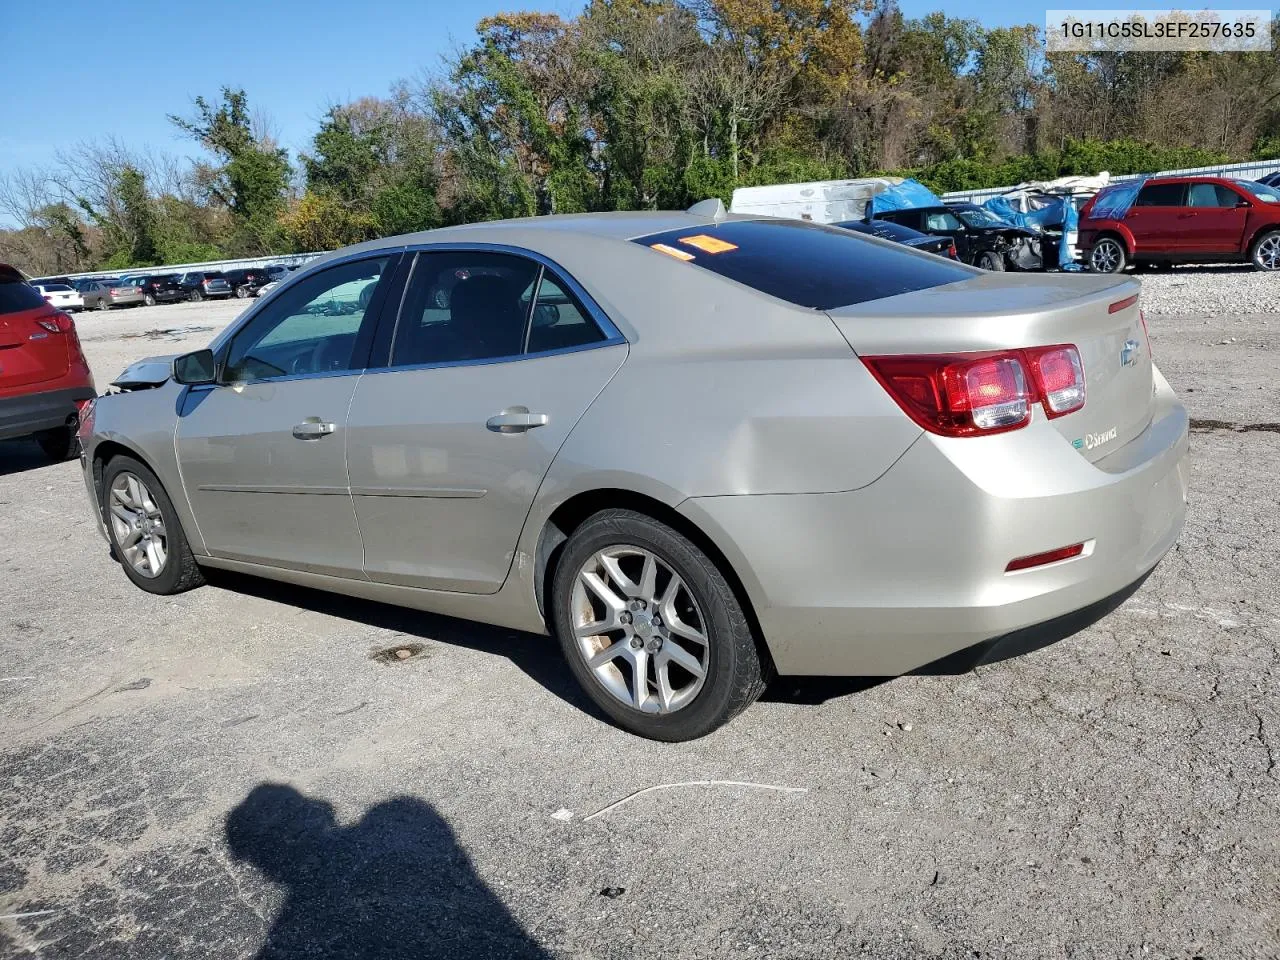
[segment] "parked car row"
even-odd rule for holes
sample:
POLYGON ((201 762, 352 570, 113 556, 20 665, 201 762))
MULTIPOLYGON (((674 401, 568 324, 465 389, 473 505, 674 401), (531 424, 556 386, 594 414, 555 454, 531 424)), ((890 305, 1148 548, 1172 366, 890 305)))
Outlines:
POLYGON ((283 280, 295 268, 282 265, 220 271, 214 270, 190 271, 182 273, 129 273, 118 277, 72 278, 64 276, 42 277, 31 280, 30 284, 40 292, 44 299, 59 309, 71 312, 90 309, 107 310, 116 306, 154 305, 185 300, 196 302, 209 299, 246 298, 259 296, 265 287, 283 280))

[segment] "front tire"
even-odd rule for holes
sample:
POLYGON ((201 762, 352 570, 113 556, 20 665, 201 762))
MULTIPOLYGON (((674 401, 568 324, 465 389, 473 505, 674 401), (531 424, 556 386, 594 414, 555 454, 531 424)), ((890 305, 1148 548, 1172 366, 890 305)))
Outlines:
POLYGON ((1127 252, 1121 242, 1113 237, 1103 237, 1094 244, 1090 251, 1088 262, 1091 272, 1115 274, 1123 272, 1127 264, 1127 252))
POLYGON ((624 729, 651 739, 675 742, 703 737, 731 719, 760 697, 768 676, 742 605, 719 568, 693 542, 667 525, 635 511, 610 508, 585 520, 569 538, 557 563, 551 591, 552 621, 571 670, 592 701, 624 729))
POLYGON ((1280 270, 1280 230, 1273 230, 1259 236, 1254 242, 1250 254, 1251 262, 1256 270, 1268 272, 1280 270))
POLYGON ((110 310, 110 303, 104 298, 97 300, 96 309, 104 312, 110 310))
POLYGON ((135 585, 148 592, 163 595, 177 594, 201 585, 206 581, 195 560, 173 505, 155 474, 142 463, 131 457, 121 456, 109 460, 104 471, 102 488, 103 512, 114 553, 128 577, 135 585))
POLYGON ((982 269, 994 272, 1003 272, 1005 269, 1005 264, 1002 256, 998 253, 994 251, 984 251, 979 257, 976 265, 982 269))

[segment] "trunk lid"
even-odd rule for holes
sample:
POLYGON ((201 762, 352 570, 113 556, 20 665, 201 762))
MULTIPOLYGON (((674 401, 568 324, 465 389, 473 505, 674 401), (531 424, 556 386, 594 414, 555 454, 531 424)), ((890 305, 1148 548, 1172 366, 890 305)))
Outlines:
MULTIPOLYGON (((1095 462, 1143 432, 1152 417, 1154 386, 1150 348, 1140 314, 1140 283, 1132 279, 1067 273, 1035 276, 989 273, 972 279, 827 311, 855 352, 864 356, 964 353, 1066 344, 1076 345, 1084 369, 1087 397, 1083 409, 1048 421, 1085 457, 1095 462)), ((1036 419, 1047 416, 1040 407, 1036 419)))
POLYGON ((66 334, 50 331, 40 326, 37 321, 57 316, 56 311, 46 305, 38 308, 0 315, 0 390, 38 383, 65 375, 69 367, 69 355, 66 334))

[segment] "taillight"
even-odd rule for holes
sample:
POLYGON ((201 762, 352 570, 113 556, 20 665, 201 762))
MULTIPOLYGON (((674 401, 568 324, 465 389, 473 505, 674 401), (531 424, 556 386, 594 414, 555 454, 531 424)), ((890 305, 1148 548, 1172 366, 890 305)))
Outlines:
POLYGON ((50 317, 38 319, 36 322, 38 326, 52 333, 65 333, 75 328, 72 320, 68 315, 61 313, 57 313, 50 317))
POLYGON ((952 242, 949 247, 947 252, 949 257, 952 259, 958 259, 958 255, 957 248, 954 242, 952 242))
POLYGON ((1027 351, 1033 380, 1039 388, 1047 414, 1051 419, 1083 408, 1085 401, 1085 380, 1078 352, 1074 346, 1054 346, 1027 351))
POLYGON ((91 399, 84 401, 77 401, 78 415, 78 421, 77 432, 82 441, 87 440, 93 432, 96 408, 96 400, 91 399))
POLYGON ((868 368, 910 418, 932 433, 956 437, 993 434, 1020 428, 1031 422, 1033 405, 1040 402, 1050 419, 1080 409, 1085 403, 1085 380, 1077 349, 1069 344, 1027 349, 982 353, 919 356, 884 356, 863 358, 868 368))

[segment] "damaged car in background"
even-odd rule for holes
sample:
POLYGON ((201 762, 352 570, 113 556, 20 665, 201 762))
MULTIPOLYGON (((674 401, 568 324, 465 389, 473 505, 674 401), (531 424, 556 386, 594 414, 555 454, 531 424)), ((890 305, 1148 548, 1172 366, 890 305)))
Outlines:
POLYGON ((1043 269, 1037 232, 1005 222, 975 206, 966 204, 964 212, 973 226, 917 180, 894 177, 875 177, 846 180, 774 185, 736 189, 733 194, 731 212, 759 216, 764 215, 849 227, 853 221, 868 225, 862 231, 874 233, 873 223, 891 224, 948 240, 955 247, 955 259, 990 271, 1043 269))

